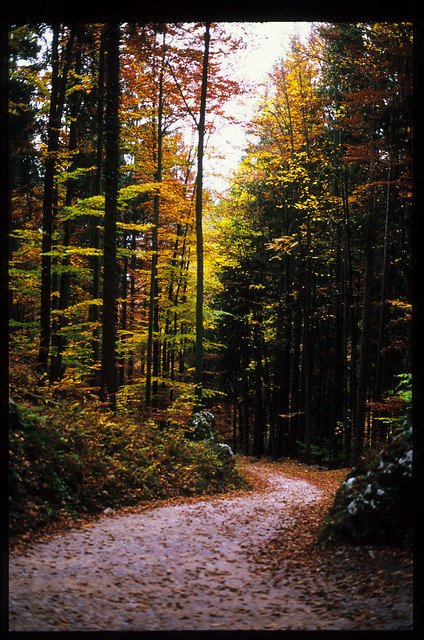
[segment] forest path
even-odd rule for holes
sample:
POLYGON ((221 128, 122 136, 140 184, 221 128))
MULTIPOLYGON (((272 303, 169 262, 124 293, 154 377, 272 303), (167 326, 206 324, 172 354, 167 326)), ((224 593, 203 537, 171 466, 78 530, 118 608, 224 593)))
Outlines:
MULTIPOLYGON (((407 598, 400 610, 394 611, 392 602, 376 602, 371 616, 368 603, 364 613, 364 600, 347 599, 345 590, 338 593, 334 581, 313 562, 308 564, 308 542, 299 532, 308 530, 308 517, 322 510, 325 500, 343 476, 340 472, 319 472, 323 481, 314 483, 279 470, 278 465, 260 463, 250 464, 245 460, 242 465, 259 489, 253 493, 242 492, 238 495, 189 500, 138 512, 103 517, 96 522, 55 536, 46 542, 33 544, 26 552, 13 553, 10 557, 10 631, 252 630, 321 629, 356 629, 361 628, 388 629, 411 628, 411 604, 407 598), (284 546, 275 542, 277 538, 291 540, 295 561, 280 551, 284 546)), ((399 579, 408 580, 402 565, 399 579)))

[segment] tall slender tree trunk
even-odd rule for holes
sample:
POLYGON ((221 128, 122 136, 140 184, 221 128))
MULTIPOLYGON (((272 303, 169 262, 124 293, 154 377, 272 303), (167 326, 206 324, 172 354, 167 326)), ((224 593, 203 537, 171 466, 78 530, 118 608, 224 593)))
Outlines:
POLYGON ((274 367, 273 409, 274 413, 274 435, 273 458, 276 459, 281 457, 284 455, 286 447, 285 436, 284 432, 285 422, 283 416, 285 412, 283 398, 285 382, 284 369, 285 365, 284 358, 284 353, 282 348, 277 348, 276 357, 274 367))
MULTIPOLYGON (((311 242, 309 221, 307 221, 307 233, 306 250, 304 283, 303 324, 303 407, 305 422, 304 442, 305 446, 305 460, 309 464, 311 456, 311 445, 312 425, 311 421, 312 383, 312 340, 311 317, 311 275, 310 254, 311 242)), ((299 235, 299 245, 300 243, 300 233, 299 235)))
POLYGON ((196 225, 197 276, 196 285, 196 331, 195 354, 195 378, 197 403, 200 407, 202 403, 203 367, 203 293, 204 289, 203 276, 204 267, 203 264, 203 223, 202 216, 203 194, 203 163, 205 124, 208 69, 210 35, 210 24, 208 21, 205 26, 203 64, 199 122, 198 127, 197 181, 196 184, 196 199, 195 203, 196 225))
MULTIPOLYGON (((133 329, 135 321, 135 296, 136 292, 135 281, 135 271, 137 264, 137 260, 135 255, 137 244, 137 235, 133 231, 131 241, 131 250, 132 252, 130 266, 131 264, 130 287, 130 315, 129 313, 130 321, 130 327, 133 329)), ((132 382, 134 375, 134 353, 132 349, 131 350, 128 357, 127 374, 127 378, 128 382, 132 382)))
MULTIPOLYGON (((291 258, 288 254, 286 257, 285 282, 285 326, 282 365, 284 369, 283 411, 288 417, 284 419, 284 433, 287 435, 285 447, 283 447, 283 455, 295 456, 296 451, 296 430, 294 424, 290 415, 291 411, 290 384, 291 370, 291 359, 290 355, 292 339, 292 318, 291 295, 291 258)), ((288 223, 286 220, 286 229, 288 229, 288 223)))
MULTIPOLYGON (((120 351, 119 366, 118 381, 120 387, 125 384, 125 374, 126 358, 124 353, 125 349, 126 335, 128 315, 128 283, 127 279, 128 265, 128 257, 125 255, 123 267, 121 274, 121 308, 120 327, 122 331, 120 339, 120 351)), ((128 241, 128 237, 125 232, 123 235, 123 247, 126 248, 128 241)))
POLYGON ((343 206, 343 215, 345 266, 346 296, 346 312, 347 316, 346 327, 350 329, 350 363, 349 372, 345 372, 349 377, 349 396, 346 401, 346 418, 345 422, 346 426, 345 437, 345 458, 350 460, 350 453, 352 429, 356 423, 357 372, 357 314, 355 310, 355 302, 352 269, 350 232, 350 220, 348 198, 348 179, 347 174, 343 176, 340 167, 340 178, 343 206))
POLYGON ((51 332, 51 291, 52 261, 51 256, 54 215, 54 180, 56 169, 57 156, 59 149, 59 134, 65 96, 66 85, 75 34, 75 28, 71 28, 66 46, 64 57, 62 75, 59 75, 59 54, 58 49, 60 25, 55 24, 53 28, 52 51, 52 74, 49 116, 47 128, 48 140, 44 179, 42 223, 43 227, 42 244, 41 283, 40 342, 37 366, 38 372, 46 372, 48 364, 51 332))
POLYGON ((349 413, 349 385, 348 348, 348 338, 350 311, 349 288, 348 258, 344 254, 344 270, 343 293, 343 334, 342 338, 343 362, 343 392, 342 417, 344 428, 343 438, 344 462, 345 466, 349 468, 350 462, 350 454, 352 430, 352 417, 349 413))
POLYGON ((321 376, 321 381, 319 387, 319 398, 320 396, 319 411, 318 434, 319 440, 319 447, 323 449, 325 436, 326 436, 328 424, 328 410, 329 404, 328 399, 329 377, 330 370, 331 368, 329 364, 330 342, 330 319, 332 311, 331 300, 331 285, 332 283, 331 268, 330 266, 330 274, 328 280, 328 302, 327 313, 325 321, 325 330, 322 334, 325 336, 324 345, 324 352, 321 356, 321 362, 320 366, 321 376))
POLYGON ((366 410, 367 391, 369 380, 369 352, 371 323, 372 301, 372 292, 374 269, 375 214, 375 187, 370 185, 369 210, 366 222, 365 253, 362 320, 359 365, 356 406, 356 417, 354 437, 354 452, 356 459, 362 454, 364 441, 366 410))
POLYGON ((385 220, 384 241, 383 254, 382 275, 380 299, 377 354, 374 400, 379 401, 382 396, 383 392, 384 374, 383 376, 384 364, 383 346, 384 340, 384 322, 386 314, 386 294, 387 280, 388 262, 387 258, 388 246, 388 236, 390 205, 390 184, 391 168, 389 165, 387 180, 386 203, 385 220))
MULTIPOLYGON (((58 351, 58 331, 60 323, 57 313, 59 308, 58 301, 58 294, 60 287, 59 283, 60 281, 57 268, 59 263, 57 252, 58 252, 58 241, 57 234, 53 234, 51 250, 52 254, 51 294, 51 313, 53 317, 51 324, 51 342, 49 351, 50 361, 50 367, 49 378, 50 382, 55 382, 55 364, 58 351)), ((58 189, 57 184, 54 185, 53 200, 53 220, 57 220, 58 210, 58 189)))
POLYGON ((337 242, 336 271, 335 275, 337 291, 335 305, 336 314, 335 321, 333 362, 332 368, 333 372, 333 379, 331 389, 330 420, 329 429, 329 463, 333 464, 337 453, 336 449, 338 444, 336 438, 337 424, 342 419, 343 396, 343 370, 344 366, 343 357, 343 317, 342 294, 342 281, 343 283, 340 244, 340 239, 339 237, 337 242))
POLYGON ((272 388, 270 372, 270 362, 267 351, 267 344, 262 335, 261 345, 263 356, 263 382, 264 404, 264 434, 265 434, 267 425, 269 424, 268 438, 266 444, 266 449, 264 443, 264 452, 268 455, 272 455, 273 447, 273 441, 275 437, 275 415, 273 409, 272 392, 272 388))
MULTIPOLYGON (((103 158, 104 142, 104 98, 105 66, 105 28, 103 28, 100 39, 99 54, 99 61, 97 90, 98 94, 97 105, 97 132, 96 155, 96 168, 94 188, 94 195, 101 195, 102 191, 103 158)), ((92 361, 95 366, 100 360, 100 335, 98 323, 100 318, 98 305, 94 304, 89 307, 89 318, 93 325, 91 346, 92 348, 92 361)), ((91 296, 94 301, 100 299, 101 293, 101 260, 99 255, 90 256, 90 266, 92 270, 91 296)), ((90 244, 93 249, 100 249, 100 234, 97 219, 91 220, 90 237, 90 244)), ((92 383, 95 387, 100 386, 99 374, 97 373, 92 376, 92 383)))
POLYGON ((248 371, 247 369, 249 361, 248 352, 248 326, 246 321, 244 324, 244 329, 245 333, 242 339, 241 368, 242 403, 242 414, 241 437, 244 455, 249 455, 250 451, 249 432, 249 386, 248 371))
POLYGON ((294 318, 293 344, 292 367, 291 394, 291 413, 295 414, 291 420, 291 428, 294 432, 294 436, 297 441, 301 441, 303 435, 302 433, 303 421, 301 395, 301 330, 302 318, 301 318, 303 298, 301 288, 300 276, 298 274, 296 283, 298 294, 295 304, 296 306, 293 314, 294 318))
POLYGON ((311 459, 311 437, 312 433, 311 412, 311 375, 312 363, 311 359, 312 355, 312 351, 310 327, 310 319, 305 317, 304 338, 304 357, 303 361, 304 365, 304 394, 305 430, 305 460, 308 465, 311 459))
POLYGON ((105 122, 105 204, 103 261, 104 265, 103 284, 102 350, 101 355, 101 384, 103 396, 109 400, 112 410, 116 405, 117 378, 116 359, 117 313, 117 236, 116 232, 117 214, 117 204, 119 173, 119 108, 120 100, 119 71, 119 52, 120 30, 119 23, 109 23, 106 30, 106 50, 107 88, 105 122))
MULTIPOLYGON (((62 311, 68 308, 70 300, 70 259, 67 255, 63 260, 62 265, 62 271, 60 277, 58 309, 62 311)), ((66 343, 65 337, 60 333, 55 336, 56 340, 56 355, 52 358, 50 374, 51 383, 59 379, 64 375, 64 367, 62 366, 63 354, 66 343)), ((78 144, 77 133, 77 122, 79 102, 79 95, 77 91, 73 91, 71 98, 71 120, 69 128, 69 152, 76 152, 78 144)), ((68 179, 66 187, 65 206, 71 206, 74 199, 75 185, 73 179, 68 179)), ((65 220, 63 227, 63 236, 62 247, 69 247, 71 236, 71 220, 65 220)), ((74 68, 77 75, 81 74, 81 52, 80 47, 77 47, 75 63, 74 68)), ((58 320, 57 327, 59 330, 66 326, 67 320, 62 316, 58 320)), ((75 155, 71 165, 71 171, 75 170, 78 165, 75 155)), ((76 33, 76 39, 80 38, 79 33, 76 33)))
POLYGON ((233 405, 232 420, 232 449, 235 454, 237 451, 237 424, 238 402, 238 383, 236 378, 234 382, 234 386, 232 389, 232 401, 233 405))
MULTIPOLYGON (((153 384, 152 375, 157 377, 158 373, 158 360, 159 356, 157 339, 154 339, 154 333, 158 326, 158 283, 157 275, 158 253, 158 233, 160 201, 160 195, 159 192, 154 195, 153 208, 152 251, 149 305, 148 339, 147 344, 146 373, 146 380, 145 403, 146 408, 150 407, 152 403, 152 395, 157 393, 157 379, 153 384)), ((162 127, 163 105, 163 64, 159 76, 158 128, 157 136, 156 181, 159 185, 162 180, 162 127)))
POLYGON ((259 313, 254 328, 254 346, 255 368, 255 407, 254 411, 255 419, 255 423, 253 445, 253 451, 254 455, 260 458, 264 451, 264 421, 262 395, 262 373, 261 375, 262 366, 261 329, 262 319, 259 313))

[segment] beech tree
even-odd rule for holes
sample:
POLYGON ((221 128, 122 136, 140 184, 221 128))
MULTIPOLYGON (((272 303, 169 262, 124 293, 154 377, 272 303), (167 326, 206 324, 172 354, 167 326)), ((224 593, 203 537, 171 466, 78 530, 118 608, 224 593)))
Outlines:
POLYGON ((54 211, 54 181, 56 169, 57 157, 59 150, 59 138, 68 72, 71 60, 72 49, 75 36, 75 28, 70 29, 66 43, 63 48, 63 59, 59 60, 59 47, 60 25, 53 25, 51 53, 51 81, 50 104, 47 131, 47 153, 45 165, 43 200, 43 229, 42 252, 40 327, 40 345, 38 359, 38 370, 46 372, 49 358, 51 311, 51 266, 52 262, 51 257, 54 211))
POLYGON ((105 200, 104 223, 103 278, 102 348, 102 361, 101 376, 102 388, 109 398, 113 409, 116 404, 117 379, 116 362, 117 310, 117 232, 116 228, 117 218, 117 207, 119 176, 119 116, 120 94, 119 71, 119 56, 120 24, 112 23, 106 28, 106 71, 107 75, 106 88, 105 133, 105 200))
MULTIPOLYGON (((153 204, 152 254, 150 285, 149 308, 149 317, 147 347, 146 374, 146 386, 145 401, 146 407, 149 407, 151 402, 152 388, 155 396, 157 395, 157 380, 159 372, 159 347, 157 338, 153 340, 153 334, 158 332, 158 234, 159 220, 160 192, 154 193, 153 204), (153 370, 154 383, 152 384, 152 368, 153 370)), ((163 128, 163 103, 164 99, 163 92, 163 80, 165 61, 165 50, 160 61, 158 98, 157 113, 157 133, 155 130, 154 137, 156 139, 157 147, 154 152, 156 163, 155 181, 159 184, 162 182, 162 142, 164 133, 163 128)), ((163 38, 163 48, 165 45, 165 32, 163 38)))
POLYGON ((206 23, 205 30, 205 39, 199 116, 198 127, 197 177, 196 184, 196 245, 197 267, 196 292, 196 342, 195 347, 196 357, 195 378, 197 399, 200 405, 202 401, 203 369, 203 295, 204 289, 203 280, 204 276, 203 261, 203 223, 202 216, 203 194, 203 161, 205 129, 206 101, 207 95, 208 73, 209 46, 210 38, 210 23, 206 23))
MULTIPOLYGON (((105 48, 106 30, 103 25, 99 34, 98 45, 98 69, 96 86, 97 92, 97 105, 95 122, 97 138, 96 144, 95 171, 95 177, 93 191, 93 196, 98 196, 102 195, 103 175, 104 129, 104 95, 105 73, 105 48)), ((96 365, 100 360, 100 352, 99 327, 97 326, 99 321, 99 309, 98 305, 94 304, 90 306, 89 317, 94 326, 92 334, 92 355, 93 364, 96 365)), ((101 282, 100 282, 101 270, 100 255, 94 255, 90 257, 92 273, 91 295, 93 300, 100 300, 101 288, 101 282)), ((98 250, 100 242, 100 235, 96 217, 90 221, 90 245, 93 249, 98 250)), ((100 386, 97 372, 93 378, 94 382, 94 386, 100 386)))

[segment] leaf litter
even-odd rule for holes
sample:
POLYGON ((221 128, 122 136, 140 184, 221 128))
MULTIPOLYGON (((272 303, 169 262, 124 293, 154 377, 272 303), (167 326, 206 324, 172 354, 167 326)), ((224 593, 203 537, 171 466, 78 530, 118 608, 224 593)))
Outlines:
POLYGON ((9 555, 10 631, 193 630, 301 630, 412 629, 412 557, 407 550, 342 545, 321 551, 315 546, 318 529, 336 491, 348 470, 323 471, 294 462, 254 462, 238 456, 237 461, 255 491, 235 491, 212 497, 173 499, 121 510, 73 527, 56 528, 33 540, 28 537, 9 555))

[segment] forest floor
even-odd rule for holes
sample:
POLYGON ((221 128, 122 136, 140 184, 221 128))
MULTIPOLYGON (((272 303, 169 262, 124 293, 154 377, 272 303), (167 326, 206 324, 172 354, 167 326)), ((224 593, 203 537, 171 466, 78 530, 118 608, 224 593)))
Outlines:
POLYGON ((25 540, 11 548, 9 564, 9 627, 11 631, 274 630, 412 630, 412 553, 406 549, 341 545, 320 551, 315 544, 318 528, 335 492, 348 470, 324 471, 291 462, 273 463, 237 457, 237 462, 254 487, 254 492, 238 491, 219 496, 158 501, 154 506, 146 504, 88 520, 73 528, 55 528, 41 537, 25 540))

